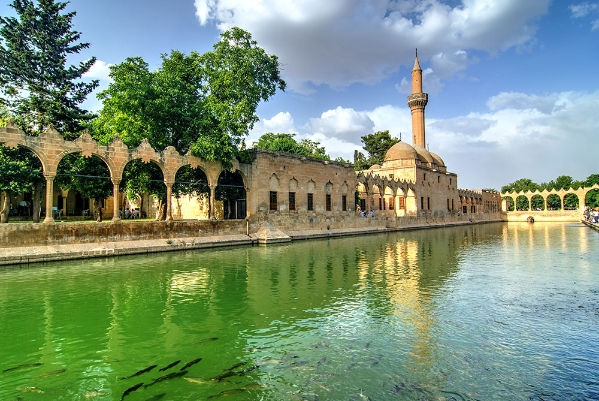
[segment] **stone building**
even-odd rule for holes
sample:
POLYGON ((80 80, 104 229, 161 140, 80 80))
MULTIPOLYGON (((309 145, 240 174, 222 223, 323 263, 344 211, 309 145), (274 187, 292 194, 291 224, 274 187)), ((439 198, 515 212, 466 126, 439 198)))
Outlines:
POLYGON ((359 179, 360 207, 368 211, 375 210, 389 216, 442 216, 459 212, 460 198, 457 186, 457 174, 449 172, 442 158, 426 149, 425 126, 425 108, 428 102, 428 94, 422 92, 422 70, 416 55, 412 75, 412 93, 408 97, 408 104, 412 112, 412 146, 401 141, 391 147, 386 154, 382 165, 374 165, 358 174, 359 179))

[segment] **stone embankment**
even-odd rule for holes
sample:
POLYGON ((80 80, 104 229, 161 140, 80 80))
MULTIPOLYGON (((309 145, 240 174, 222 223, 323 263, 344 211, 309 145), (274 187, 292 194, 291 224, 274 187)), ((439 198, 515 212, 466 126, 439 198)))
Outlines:
MULTIPOLYGON (((147 254, 159 252, 246 245, 270 244, 309 239, 371 234, 399 231, 443 227, 500 221, 503 221, 499 219, 482 221, 423 222, 397 227, 388 227, 384 225, 367 227, 342 229, 338 228, 289 231, 283 232, 268 224, 261 227, 254 233, 239 233, 230 229, 216 235, 209 235, 196 231, 194 236, 191 232, 186 232, 181 236, 174 234, 168 238, 159 238, 148 235, 145 239, 140 236, 129 236, 115 235, 102 242, 92 241, 82 242, 80 237, 78 242, 73 238, 67 238, 43 244, 34 244, 29 241, 23 241, 22 246, 2 244, 0 248, 0 265, 4 266, 77 259, 147 254)), ((10 230, 18 230, 16 223, 10 230)), ((36 225, 36 229, 44 225, 36 225)))
POLYGON ((599 224, 595 223, 588 222, 584 220, 581 220, 582 222, 583 223, 590 227, 595 229, 595 230, 599 231, 599 224))

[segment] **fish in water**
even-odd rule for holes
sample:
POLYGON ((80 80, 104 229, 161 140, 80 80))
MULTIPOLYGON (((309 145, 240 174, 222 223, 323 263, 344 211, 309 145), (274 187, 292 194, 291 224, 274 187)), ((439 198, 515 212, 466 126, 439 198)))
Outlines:
POLYGON ((257 365, 253 365, 245 369, 240 372, 239 371, 239 376, 241 376, 245 375, 250 372, 260 367, 257 365))
POLYGON ((195 364, 199 363, 202 359, 203 358, 198 358, 189 362, 183 366, 180 370, 185 370, 195 364))
POLYGON ((201 384, 210 384, 210 381, 199 378, 187 377, 184 378, 184 379, 192 383, 201 384))
POLYGON ((121 378, 121 380, 123 380, 138 376, 142 374, 150 371, 157 367, 157 365, 152 365, 135 373, 127 377, 121 378))
POLYGON ((166 393, 161 393, 147 399, 146 401, 158 401, 162 399, 166 396, 166 393))
POLYGON ((66 372, 66 369, 62 368, 62 369, 53 370, 53 371, 46 372, 38 376, 38 377, 43 378, 59 374, 66 372))
POLYGON ((121 397, 121 401, 128 395, 143 386, 143 383, 139 383, 125 390, 121 397))
POLYGON ((105 391, 101 390, 89 390, 84 393, 83 396, 85 399, 89 399, 98 397, 102 397, 107 395, 105 391))
MULTIPOLYGON (((181 362, 181 360, 177 360, 168 365, 163 368, 159 369, 159 371, 164 371, 169 369, 175 366, 181 362)), ((183 368, 182 370, 184 370, 183 368)))
POLYGON ((247 362, 241 362, 239 363, 238 363, 234 365, 227 369, 225 370, 228 371, 232 371, 237 368, 243 366, 247 364, 247 362))
POLYGON ((225 372, 212 378, 211 380, 214 381, 221 381, 226 378, 229 377, 234 376, 239 374, 236 372, 231 371, 227 371, 225 372))
POLYGON ((12 371, 26 369, 28 368, 41 366, 43 364, 40 362, 36 362, 38 363, 24 364, 14 367, 6 369, 3 370, 3 373, 6 373, 12 371))
POLYGON ((152 382, 148 384, 147 384, 143 387, 146 388, 157 383, 162 381, 180 377, 183 376, 189 372, 187 371, 181 371, 177 372, 173 372, 157 378, 152 382))
POLYGON ((209 338, 206 338, 201 340, 196 343, 196 345, 202 344, 204 343, 213 341, 218 340, 218 337, 213 337, 209 338))

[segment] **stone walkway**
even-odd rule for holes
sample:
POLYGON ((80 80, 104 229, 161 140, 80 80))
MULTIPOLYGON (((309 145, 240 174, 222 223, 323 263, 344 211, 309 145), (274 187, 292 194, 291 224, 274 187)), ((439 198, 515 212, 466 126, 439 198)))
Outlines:
POLYGON ((358 228, 304 231, 288 231, 283 233, 275 229, 267 231, 266 237, 271 234, 272 238, 260 237, 260 233, 245 235, 190 237, 175 239, 135 240, 110 242, 76 243, 65 245, 49 245, 0 248, 0 266, 24 264, 65 260, 145 254, 170 251, 244 245, 270 244, 297 240, 370 234, 467 224, 472 224, 468 222, 431 225, 423 224, 393 228, 378 227, 374 228, 358 228))

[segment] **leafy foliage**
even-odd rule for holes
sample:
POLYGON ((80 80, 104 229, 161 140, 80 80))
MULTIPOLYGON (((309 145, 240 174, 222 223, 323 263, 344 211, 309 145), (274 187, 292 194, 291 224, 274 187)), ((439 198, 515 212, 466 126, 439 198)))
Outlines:
POLYGON ((399 139, 391 137, 389 130, 380 131, 367 135, 361 137, 361 140, 364 145, 363 148, 368 154, 368 158, 362 153, 356 150, 354 153, 354 167, 356 171, 367 169, 373 165, 383 163, 387 151, 394 145, 400 141, 399 139))
POLYGON ((256 112, 259 101, 266 101, 275 94, 277 88, 284 90, 286 83, 280 78, 278 58, 267 54, 251 37, 250 33, 238 28, 233 28, 221 34, 221 40, 214 45, 214 50, 201 55, 196 52, 186 55, 178 51, 173 51, 168 55, 163 54, 161 66, 155 71, 150 71, 147 63, 141 58, 128 58, 125 62, 111 67, 110 76, 114 81, 97 96, 104 103, 99 118, 95 121, 93 136, 103 143, 107 143, 117 135, 130 147, 136 146, 146 137, 152 146, 160 151, 169 146, 173 146, 181 153, 190 153, 208 160, 223 162, 228 168, 232 159, 236 157, 244 138, 258 119, 256 112))
POLYGON ((14 0, 10 5, 15 11, 18 17, 0 17, 0 73, 1 101, 15 117, 18 125, 29 134, 39 133, 51 125, 61 132, 69 139, 74 139, 94 116, 79 107, 89 93, 98 86, 97 80, 88 83, 80 81, 81 77, 97 60, 93 57, 76 65, 66 66, 67 58, 89 47, 88 43, 78 43, 80 33, 72 30, 72 20, 76 12, 63 13, 67 3, 50 0, 38 0, 37 4, 32 0, 14 0))
POLYGON ((298 142, 294 138, 296 134, 282 133, 270 133, 270 132, 262 135, 257 142, 254 143, 253 148, 260 149, 282 152, 312 157, 326 160, 330 160, 330 156, 326 154, 326 151, 324 147, 319 147, 320 143, 308 139, 304 139, 298 142))

